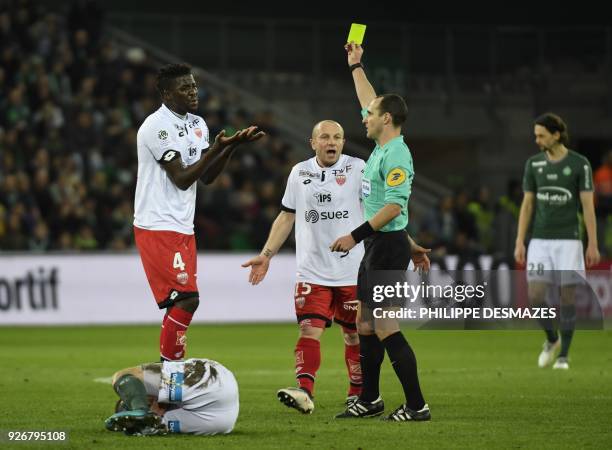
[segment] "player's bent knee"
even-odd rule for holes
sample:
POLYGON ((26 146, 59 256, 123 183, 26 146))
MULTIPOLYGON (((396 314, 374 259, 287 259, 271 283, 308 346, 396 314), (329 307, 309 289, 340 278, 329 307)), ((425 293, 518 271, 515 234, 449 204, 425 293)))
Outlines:
POLYGON ((360 344, 359 343, 359 336, 357 332, 346 332, 346 330, 343 334, 344 341, 346 345, 352 346, 360 344))
POLYGON ((173 305, 188 312, 194 314, 197 309, 199 305, 199 297, 195 296, 179 300, 173 305))
POLYGON ((546 291, 548 287, 548 284, 540 282, 531 282, 528 286, 528 299, 531 305, 537 304, 544 303, 545 299, 546 291))
POLYGON ((319 340, 322 335, 324 331, 324 328, 320 328, 311 326, 300 326, 300 337, 313 339, 318 340, 319 340))

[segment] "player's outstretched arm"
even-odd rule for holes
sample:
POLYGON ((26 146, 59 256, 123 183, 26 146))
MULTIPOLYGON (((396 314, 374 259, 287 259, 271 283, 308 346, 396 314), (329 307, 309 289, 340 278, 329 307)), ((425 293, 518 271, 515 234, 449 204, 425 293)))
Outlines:
MULTIPOLYGON (((358 99, 362 108, 366 108, 375 97, 376 99, 376 92, 368 80, 363 67, 359 67, 351 71, 353 78, 358 99)), ((360 64, 363 53, 363 47, 352 42, 345 45, 345 50, 347 51, 348 63, 349 67, 356 64, 360 64)))
POLYGON ((535 198, 534 193, 526 190, 520 209, 516 241, 515 244, 515 249, 514 253, 515 261, 520 264, 525 264, 526 258, 526 251, 524 243, 525 241, 527 231, 531 220, 535 198))
POLYGON ((267 273, 271 259, 278 251, 288 237, 292 229, 295 219, 295 214, 282 210, 273 223, 268 239, 261 253, 257 256, 242 264, 242 267, 251 267, 251 271, 249 275, 249 282, 255 286, 264 279, 267 273))
POLYGON ((266 134, 262 131, 257 132, 257 126, 251 126, 238 132, 239 137, 238 141, 232 144, 225 146, 222 151, 218 154, 209 166, 205 170, 200 179, 206 184, 212 183, 225 168, 235 151, 242 142, 251 142, 259 139, 266 134))
POLYGON ((584 221, 588 239, 586 254, 586 264, 588 268, 600 262, 600 254, 598 248, 594 202, 594 196, 592 191, 580 191, 580 196, 583 212, 584 221))
POLYGON ((177 158, 161 166, 167 171, 167 172, 175 185, 182 190, 186 190, 204 174, 221 154, 225 148, 234 145, 239 145, 240 143, 247 142, 261 138, 265 134, 262 132, 255 133, 257 127, 248 127, 250 128, 238 131, 233 135, 229 137, 225 137, 225 130, 223 130, 217 135, 213 144, 209 150, 201 157, 199 161, 192 165, 183 168, 181 160, 177 158))

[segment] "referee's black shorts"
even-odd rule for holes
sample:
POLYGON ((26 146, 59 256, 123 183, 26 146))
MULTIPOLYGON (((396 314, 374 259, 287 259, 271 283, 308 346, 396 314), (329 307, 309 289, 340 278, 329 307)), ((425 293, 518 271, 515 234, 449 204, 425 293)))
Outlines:
POLYGON ((406 282, 406 273, 411 257, 411 249, 406 230, 390 232, 377 232, 364 240, 365 253, 360 265, 358 275, 358 297, 364 305, 370 308, 385 306, 404 306, 406 298, 393 297, 382 300, 374 301, 373 294, 374 286, 389 285, 394 285, 398 282, 402 283, 406 282))

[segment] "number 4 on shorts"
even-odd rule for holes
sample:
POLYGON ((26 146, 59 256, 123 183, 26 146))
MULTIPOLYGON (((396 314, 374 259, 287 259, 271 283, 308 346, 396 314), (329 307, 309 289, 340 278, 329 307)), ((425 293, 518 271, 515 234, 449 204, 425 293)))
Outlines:
POLYGON ((176 252, 174 256, 173 267, 174 269, 178 268, 182 271, 184 271, 185 267, 185 264, 182 259, 180 252, 176 252))

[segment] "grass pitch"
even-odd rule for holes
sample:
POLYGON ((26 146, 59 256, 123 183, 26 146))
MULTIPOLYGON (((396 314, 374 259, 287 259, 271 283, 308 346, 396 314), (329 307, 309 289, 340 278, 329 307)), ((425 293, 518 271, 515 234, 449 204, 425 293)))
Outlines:
MULTIPOLYGON (((609 448, 612 438, 612 331, 577 331, 570 355, 571 369, 567 372, 536 368, 536 362, 544 334, 533 331, 405 331, 417 355, 423 392, 431 408, 433 421, 425 423, 383 423, 376 419, 337 421, 331 417, 342 409, 348 386, 340 332, 337 326, 325 333, 322 343, 322 366, 317 380, 314 413, 308 417, 279 404, 275 394, 277 389, 293 385, 293 352, 298 326, 279 324, 213 325, 193 324, 189 332, 188 356, 217 359, 235 373, 240 387, 240 414, 234 433, 226 436, 202 437, 175 435, 164 437, 130 437, 106 431, 102 421, 112 413, 116 397, 110 386, 92 380, 111 376, 116 369, 158 360, 157 347, 159 328, 155 326, 111 327, 0 327, 0 391, 2 395, 0 414, 0 430, 65 430, 70 434, 66 444, 0 442, 2 448, 35 448, 56 447, 85 449, 168 448, 177 449, 199 447, 231 449, 260 448, 296 449, 467 448, 609 448)), ((381 390, 388 413, 403 401, 402 390, 386 358, 381 379, 381 390)))

